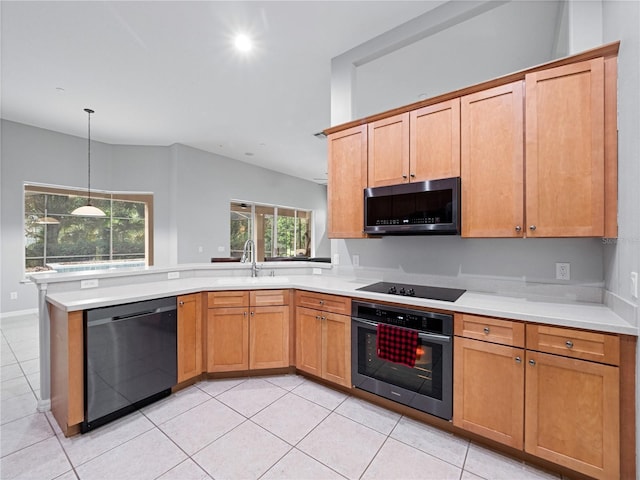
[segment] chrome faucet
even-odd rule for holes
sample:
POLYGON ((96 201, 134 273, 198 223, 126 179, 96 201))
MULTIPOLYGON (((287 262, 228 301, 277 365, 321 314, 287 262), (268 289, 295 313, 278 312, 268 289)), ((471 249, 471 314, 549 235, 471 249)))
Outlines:
POLYGON ((258 269, 261 268, 256 265, 256 259, 255 244, 252 239, 248 239, 245 243, 243 249, 241 260, 242 263, 246 263, 249 259, 251 262, 251 277, 257 277, 258 269))

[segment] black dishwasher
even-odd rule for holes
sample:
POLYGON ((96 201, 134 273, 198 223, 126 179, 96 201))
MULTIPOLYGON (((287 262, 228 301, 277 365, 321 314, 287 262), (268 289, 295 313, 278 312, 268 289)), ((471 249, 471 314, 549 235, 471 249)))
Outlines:
POLYGON ((175 296, 128 304, 85 310, 84 318, 84 420, 80 427, 83 433, 129 413, 171 393, 171 387, 177 383, 177 314, 175 296))

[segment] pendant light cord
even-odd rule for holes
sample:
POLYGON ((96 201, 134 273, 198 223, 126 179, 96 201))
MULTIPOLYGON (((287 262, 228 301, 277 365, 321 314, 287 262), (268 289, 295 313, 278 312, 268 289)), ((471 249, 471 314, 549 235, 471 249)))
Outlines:
POLYGON ((91 170, 91 121, 90 123, 91 114, 94 113, 94 110, 87 108, 83 110, 88 113, 88 201, 87 205, 92 205, 91 200, 91 190, 90 188, 91 170))

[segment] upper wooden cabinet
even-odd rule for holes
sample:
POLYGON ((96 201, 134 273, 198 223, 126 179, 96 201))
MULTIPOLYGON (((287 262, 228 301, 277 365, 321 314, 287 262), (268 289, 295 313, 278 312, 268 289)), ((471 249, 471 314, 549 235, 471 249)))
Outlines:
POLYGON ((527 235, 554 237, 604 236, 605 167, 604 152, 605 117, 604 102, 604 58, 597 58, 592 60, 528 74, 525 78, 526 94, 526 179, 527 235))
POLYGON ((456 98, 449 101, 443 102, 418 109, 410 112, 410 163, 409 175, 411 181, 420 181, 460 176, 460 99, 456 98))
POLYGON ((368 124, 368 187, 375 187, 409 182, 409 113, 404 113, 368 124))
POLYGON ((523 89, 522 81, 489 89, 463 97, 461 101, 461 135, 462 237, 521 237, 524 229, 524 189, 523 178, 524 174, 523 121, 523 89))
POLYGON ((332 134, 328 136, 328 185, 327 189, 328 205, 328 238, 364 238, 364 190, 367 185, 367 125, 362 125, 332 134))
POLYGON ((365 175, 368 188, 457 176, 462 178, 462 237, 617 237, 617 55, 619 46, 617 42, 602 47, 525 70, 329 129, 329 165, 337 172, 329 175, 329 236, 336 238, 364 237, 361 230, 363 199, 360 184, 353 184, 353 174, 365 175), (334 139, 343 143, 337 152, 349 150, 346 137, 359 148, 344 166, 350 173, 337 168, 344 156, 332 152, 334 139), (361 166, 354 164, 355 157, 364 158, 361 166), (344 223, 332 226, 332 216, 344 223), (363 142, 368 143, 368 153, 362 149, 363 142))
POLYGON ((456 98, 451 100, 373 122, 368 125, 368 187, 374 187, 460 176, 460 100, 456 98))

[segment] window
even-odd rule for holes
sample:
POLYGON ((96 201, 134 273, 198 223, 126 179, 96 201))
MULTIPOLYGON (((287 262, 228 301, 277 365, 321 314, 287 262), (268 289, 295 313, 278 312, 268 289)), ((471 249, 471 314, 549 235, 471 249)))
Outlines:
POLYGON ((245 242, 249 239, 253 239, 256 245, 256 261, 264 261, 269 258, 290 257, 311 257, 311 224, 312 212, 288 207, 265 205, 236 201, 232 201, 230 207, 230 256, 235 257, 241 257, 245 242))
POLYGON ((54 270, 60 272, 152 265, 152 222, 153 196, 149 194, 139 194, 92 191, 92 203, 106 213, 106 217, 84 217, 70 215, 76 207, 86 204, 86 192, 62 187, 51 187, 35 185, 24 185, 25 272, 32 272, 54 270))

